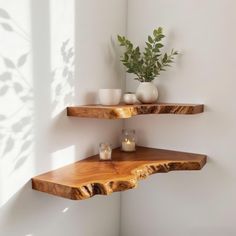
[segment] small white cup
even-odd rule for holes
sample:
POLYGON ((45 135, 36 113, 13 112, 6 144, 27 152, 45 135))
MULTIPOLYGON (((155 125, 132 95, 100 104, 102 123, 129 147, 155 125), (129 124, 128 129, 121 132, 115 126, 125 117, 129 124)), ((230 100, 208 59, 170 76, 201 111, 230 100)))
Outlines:
POLYGON ((99 96, 99 100, 101 105, 117 105, 119 104, 121 99, 122 91, 121 89, 99 89, 98 96, 99 96))
POLYGON ((137 103, 137 101, 136 94, 132 93, 125 93, 123 97, 124 103, 130 105, 137 103))

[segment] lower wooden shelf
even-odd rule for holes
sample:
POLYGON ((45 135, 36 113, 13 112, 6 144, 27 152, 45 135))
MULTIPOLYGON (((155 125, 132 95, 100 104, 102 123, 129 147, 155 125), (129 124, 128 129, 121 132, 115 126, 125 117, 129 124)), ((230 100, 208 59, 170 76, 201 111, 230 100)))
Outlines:
POLYGON ((53 171, 32 178, 32 188, 39 191, 70 199, 75 200, 81 200, 86 199, 98 194, 107 195, 114 192, 127 190, 137 187, 137 181, 143 179, 154 173, 162 173, 171 171, 190 170, 200 170, 205 164, 207 159, 205 155, 173 151, 142 147, 137 147, 137 151, 132 153, 121 152, 119 148, 114 150, 112 156, 112 161, 100 161, 98 155, 92 156, 85 159, 53 171))

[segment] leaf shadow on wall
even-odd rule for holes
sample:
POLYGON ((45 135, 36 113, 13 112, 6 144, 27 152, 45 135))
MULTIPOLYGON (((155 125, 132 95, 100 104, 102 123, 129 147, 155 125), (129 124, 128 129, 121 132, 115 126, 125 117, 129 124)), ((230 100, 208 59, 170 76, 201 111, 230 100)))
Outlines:
MULTIPOLYGON (((60 49, 57 54, 62 58, 62 65, 51 70, 50 45, 50 11, 48 1, 32 1, 32 7, 31 11, 32 21, 32 34, 26 33, 22 26, 18 23, 7 10, 0 8, 0 27, 4 34, 4 38, 10 38, 10 42, 17 42, 13 45, 8 45, 8 41, 4 47, 18 47, 22 43, 28 47, 21 47, 25 50, 20 56, 16 53, 9 55, 4 55, 0 50, 0 62, 3 66, 0 72, 0 98, 4 105, 5 110, 0 113, 0 140, 1 144, 0 155, 0 160, 3 164, 2 168, 8 169, 1 178, 2 188, 0 185, 0 205, 4 204, 22 185, 10 189, 10 194, 3 194, 4 189, 3 185, 7 186, 12 185, 11 182, 22 176, 22 170, 28 169, 29 164, 33 168, 25 173, 25 183, 33 176, 45 170, 51 170, 50 148, 49 147, 50 141, 47 133, 47 129, 51 121, 51 115, 67 105, 73 98, 73 92, 74 74, 73 70, 74 64, 74 47, 69 38, 62 40, 60 49), (3 199, 2 194, 7 196, 3 199), (33 74, 29 73, 33 70, 33 74)), ((9 54, 7 50, 4 54, 9 54)))
POLYGON ((33 129, 33 120, 32 116, 33 110, 33 88, 32 86, 24 74, 24 71, 28 64, 30 52, 30 47, 29 36, 26 32, 5 9, 0 8, 0 25, 6 37, 14 37, 19 36, 19 41, 23 41, 27 46, 24 53, 20 55, 14 60, 7 55, 3 55, 0 51, 0 60, 2 61, 4 68, 1 72, 0 77, 0 96, 2 101, 5 102, 8 107, 3 109, 5 111, 10 110, 9 114, 0 114, 0 139, 2 148, 0 158, 7 158, 11 159, 12 163, 11 173, 20 168, 27 160, 32 152, 33 140, 32 127, 33 129), (11 109, 13 104, 7 104, 8 99, 10 96, 18 106, 11 109))
POLYGON ((36 230, 40 232, 36 233, 40 235, 43 229, 36 227, 40 220, 45 219, 45 226, 48 220, 48 213, 55 217, 55 212, 63 206, 66 202, 61 199, 57 200, 53 198, 42 195, 32 189, 30 178, 38 174, 42 171, 50 170, 52 163, 49 146, 48 128, 53 122, 52 117, 52 113, 59 109, 58 104, 62 102, 63 110, 68 101, 74 97, 70 92, 73 88, 73 82, 74 50, 69 39, 62 40, 61 49, 58 54, 62 57, 63 64, 62 68, 51 69, 50 56, 50 32, 49 1, 43 0, 41 1, 32 1, 31 10, 32 26, 32 35, 26 34, 22 27, 13 18, 7 10, 0 8, 0 26, 7 38, 12 37, 17 43, 11 47, 18 46, 18 38, 28 44, 27 50, 15 59, 9 55, 3 55, 0 49, 0 61, 3 65, 4 69, 0 71, 0 98, 6 107, 3 114, 0 114, 0 140, 2 148, 0 150, 0 160, 4 165, 0 167, 5 169, 3 174, 0 175, 0 205, 1 209, 0 218, 0 230, 5 235, 34 235, 36 230), (65 95, 63 99, 59 96, 62 92, 65 95), (32 75, 24 71, 33 71, 32 75), (10 96, 12 103, 8 103, 10 96), (50 213, 47 209, 50 204, 50 213), (37 214, 35 214, 35 206, 37 210, 37 214), (49 204, 44 202, 48 200, 49 204), (36 216, 36 220, 32 219, 36 216), (33 64, 30 63, 32 59, 33 64))
POLYGON ((52 113, 58 112, 57 111, 58 106, 59 106, 62 102, 64 107, 72 102, 72 101, 74 97, 73 91, 74 83, 74 63, 75 65, 74 58, 74 48, 71 44, 72 39, 68 38, 62 42, 60 50, 63 64, 63 66, 52 70, 51 75, 52 83, 51 81, 52 91, 52 113), (64 98, 63 100, 62 98, 62 93, 64 98))

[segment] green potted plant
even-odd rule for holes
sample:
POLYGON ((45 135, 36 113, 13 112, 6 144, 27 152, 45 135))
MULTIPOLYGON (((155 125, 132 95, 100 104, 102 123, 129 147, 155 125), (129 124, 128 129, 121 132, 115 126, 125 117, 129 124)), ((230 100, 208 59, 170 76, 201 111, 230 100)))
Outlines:
POLYGON ((139 46, 134 47, 133 43, 124 36, 118 35, 118 41, 121 47, 124 47, 125 51, 120 60, 127 69, 127 73, 131 73, 136 75, 135 80, 138 80, 140 83, 136 92, 137 99, 143 103, 156 103, 158 96, 158 91, 156 87, 152 82, 155 78, 159 76, 161 71, 165 71, 174 61, 175 56, 179 53, 173 49, 172 49, 170 53, 162 53, 161 50, 164 46, 161 42, 165 35, 163 34, 163 30, 160 26, 159 28, 153 30, 153 35, 151 36, 149 35, 143 52, 141 52, 139 46))

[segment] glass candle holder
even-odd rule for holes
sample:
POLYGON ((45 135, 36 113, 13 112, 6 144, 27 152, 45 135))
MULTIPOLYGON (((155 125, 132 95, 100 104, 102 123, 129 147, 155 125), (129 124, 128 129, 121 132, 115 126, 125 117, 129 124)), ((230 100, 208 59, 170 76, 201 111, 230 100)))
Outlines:
POLYGON ((128 129, 123 129, 122 131, 121 146, 121 150, 125 152, 134 152, 136 149, 136 141, 135 130, 131 129, 130 130, 128 129))
POLYGON ((106 143, 100 143, 99 148, 99 154, 100 160, 105 160, 103 161, 111 160, 112 149, 110 144, 106 143))

